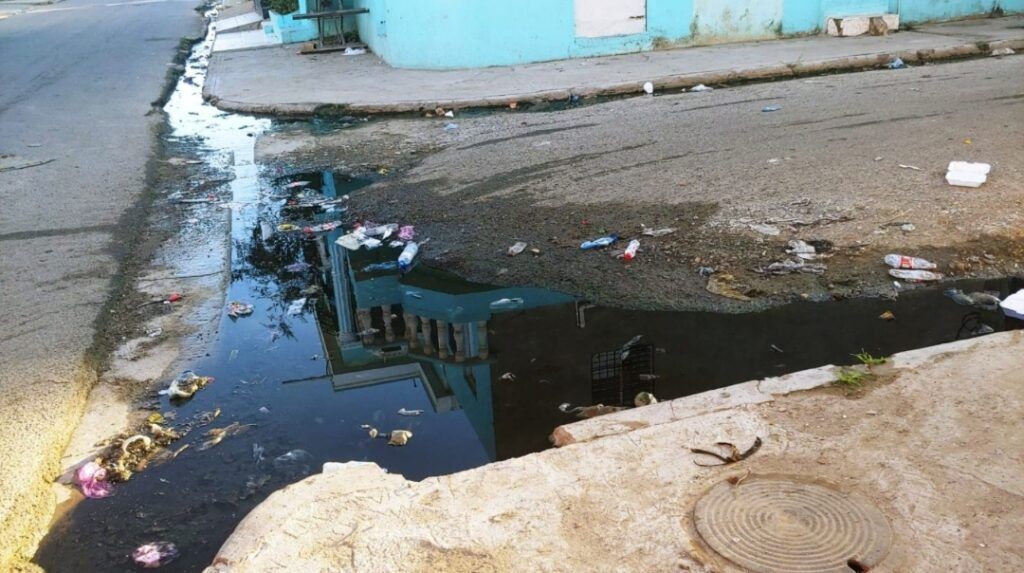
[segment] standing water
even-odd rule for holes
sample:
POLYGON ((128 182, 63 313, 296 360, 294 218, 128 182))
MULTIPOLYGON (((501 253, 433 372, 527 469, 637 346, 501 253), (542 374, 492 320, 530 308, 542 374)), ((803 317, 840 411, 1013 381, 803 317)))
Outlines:
MULTIPOLYGON (((596 307, 576 297, 535 288, 503 288, 464 282, 441 271, 415 264, 408 274, 397 270, 401 244, 352 251, 335 243, 346 229, 307 233, 301 228, 344 220, 343 195, 356 191, 367 182, 329 171, 283 174, 262 173, 253 156, 256 136, 274 128, 270 120, 220 112, 201 100, 204 72, 213 39, 212 34, 195 49, 166 109, 173 139, 201 141, 210 167, 231 173, 231 279, 225 300, 253 304, 251 315, 223 318, 206 355, 188 367, 216 380, 184 403, 161 397, 157 408, 173 427, 192 429, 170 449, 190 446, 175 457, 136 473, 107 499, 84 499, 54 525, 35 558, 48 572, 135 571, 130 552, 141 544, 165 540, 176 544, 181 555, 163 571, 202 571, 240 520, 272 492, 316 472, 325 461, 370 461, 415 481, 545 449, 552 429, 575 419, 563 404, 630 406, 637 392, 648 391, 667 399, 829 363, 852 363, 854 353, 866 351, 879 356, 1006 328, 1002 315, 961 307, 937 290, 914 290, 896 300, 864 299, 825 303, 802 302, 758 313, 646 312, 596 307), (405 446, 389 446, 384 436, 399 428, 413 433, 405 446), (328 207, 300 207, 312 197, 327 203, 328 207), (888 309, 897 317, 891 322, 877 318, 888 309), (228 429, 218 442, 208 431, 228 429)), ((1010 280, 962 282, 961 289, 1011 292, 1010 280)))

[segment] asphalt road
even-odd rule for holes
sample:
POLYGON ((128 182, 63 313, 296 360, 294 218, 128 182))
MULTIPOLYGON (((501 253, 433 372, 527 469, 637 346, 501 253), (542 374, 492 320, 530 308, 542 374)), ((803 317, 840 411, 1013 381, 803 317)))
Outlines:
POLYGON ((95 323, 116 278, 119 252, 124 252, 118 219, 138 200, 144 190, 146 166, 155 143, 154 132, 162 120, 161 114, 148 114, 161 89, 181 37, 202 32, 195 0, 149 0, 142 2, 106 2, 102 0, 68 0, 0 20, 0 152, 30 161, 52 161, 43 165, 0 172, 0 406, 0 543, 0 570, 6 570, 12 556, 29 548, 52 511, 53 501, 45 478, 53 476, 59 455, 78 418, 94 376, 84 356, 95 338, 95 323))
MULTIPOLYGON (((357 165, 361 160, 390 168, 389 177, 352 195, 351 210, 372 220, 416 224, 417 232, 433 240, 419 254, 476 281, 547 286, 603 303, 649 308, 752 310, 801 296, 817 300, 893 291, 881 259, 887 253, 906 253, 934 260, 949 277, 1018 275, 1024 267, 1024 242, 1020 241, 1024 175, 1021 126, 1024 119, 1024 55, 947 63, 720 88, 708 93, 670 93, 625 99, 549 113, 456 114, 457 129, 443 130, 445 118, 376 120, 321 143, 311 164, 357 165), (790 239, 831 241, 835 246, 824 274, 764 275, 756 270, 787 258, 784 249, 790 239), (641 238, 641 254, 626 265, 607 252, 579 252, 580 242, 614 232, 624 239, 641 238), (992 175, 981 189, 952 188, 944 179, 948 163, 955 160, 991 163, 992 175), (706 291, 699 267, 711 267, 751 300, 739 301, 706 291), (518 239, 542 250, 541 256, 509 258, 503 254, 518 239), (640 236, 641 224, 678 231, 657 239, 640 236)), ((288 139, 282 134, 260 142, 265 161, 270 142, 288 139)), ((294 166, 299 159, 286 156, 281 164, 294 166)))

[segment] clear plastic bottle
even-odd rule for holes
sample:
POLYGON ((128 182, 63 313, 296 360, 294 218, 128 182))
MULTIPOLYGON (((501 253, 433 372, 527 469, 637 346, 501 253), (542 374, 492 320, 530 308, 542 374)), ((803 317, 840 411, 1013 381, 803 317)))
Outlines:
POLYGON ((409 242, 402 251, 397 260, 399 269, 403 272, 407 272, 411 267, 412 263, 418 252, 418 244, 414 242, 409 242))
POLYGON ((625 250, 623 256, 623 260, 630 261, 634 259, 639 248, 640 244, 639 240, 635 239, 628 244, 625 250))
POLYGON ((889 274, 893 277, 903 280, 914 281, 935 281, 942 280, 943 276, 942 274, 924 270, 890 269, 889 274))
POLYGON ((937 265, 922 258, 912 257, 896 254, 889 254, 884 257, 884 262, 889 266, 895 269, 908 269, 929 270, 936 269, 937 265))

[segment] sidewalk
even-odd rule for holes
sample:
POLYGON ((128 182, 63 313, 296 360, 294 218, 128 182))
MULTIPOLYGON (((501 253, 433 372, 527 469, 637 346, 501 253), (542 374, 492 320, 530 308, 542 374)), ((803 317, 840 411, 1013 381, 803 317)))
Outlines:
MULTIPOLYGON (((404 112, 450 108, 481 107, 566 99, 571 95, 614 95, 640 92, 645 81, 653 82, 657 90, 668 90, 700 84, 714 84, 879 67, 898 56, 909 64, 959 57, 982 56, 997 48, 1024 49, 1024 16, 971 20, 921 27, 883 37, 832 38, 826 36, 657 51, 606 57, 565 60, 520 66, 446 71, 392 69, 374 55, 346 56, 339 53, 301 56, 296 45, 214 53, 204 95, 220 108, 233 111, 287 115, 309 115, 325 108, 364 113, 404 112)), ((217 40, 231 43, 230 33, 217 40)))
POLYGON ((860 389, 832 385, 837 369, 827 367, 739 385, 579 422, 555 430, 558 448, 416 483, 367 463, 326 464, 325 471, 276 492, 248 515, 221 549, 207 573, 246 573, 282 571, 611 572, 688 571, 1019 571, 1024 565, 1018 542, 1024 531, 1024 488, 1020 482, 1024 375, 1019 367, 1022 332, 1008 332, 898 354, 860 389), (716 442, 728 442, 749 456, 729 465, 690 449, 715 449, 716 442))

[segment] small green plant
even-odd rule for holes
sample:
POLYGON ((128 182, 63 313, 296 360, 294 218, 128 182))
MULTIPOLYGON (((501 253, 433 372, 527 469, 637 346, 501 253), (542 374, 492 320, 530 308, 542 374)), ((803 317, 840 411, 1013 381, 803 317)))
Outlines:
POLYGON ((883 357, 875 357, 862 349, 862 352, 854 355, 862 364, 869 366, 874 366, 883 364, 887 362, 887 358, 883 357))
POLYGON ((298 0, 267 0, 266 6, 271 10, 279 14, 284 15, 290 14, 298 10, 298 0))
POLYGON ((836 382, 846 387, 857 388, 862 387, 866 378, 867 378, 867 374, 859 370, 844 368, 839 371, 836 382))

